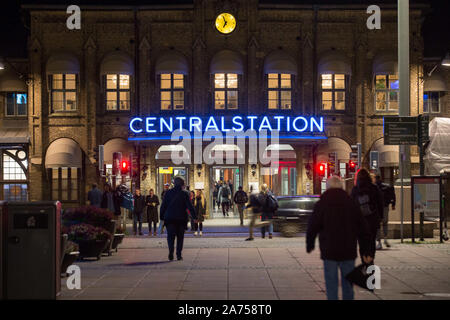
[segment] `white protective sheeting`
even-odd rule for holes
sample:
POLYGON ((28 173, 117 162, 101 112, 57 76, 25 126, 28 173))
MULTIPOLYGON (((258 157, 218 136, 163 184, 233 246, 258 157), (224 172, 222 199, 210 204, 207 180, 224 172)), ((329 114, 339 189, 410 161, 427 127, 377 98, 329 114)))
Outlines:
POLYGON ((430 121, 429 128, 430 142, 426 150, 424 158, 425 166, 425 175, 438 175, 442 169, 450 169, 450 118, 442 118, 436 117, 430 121))

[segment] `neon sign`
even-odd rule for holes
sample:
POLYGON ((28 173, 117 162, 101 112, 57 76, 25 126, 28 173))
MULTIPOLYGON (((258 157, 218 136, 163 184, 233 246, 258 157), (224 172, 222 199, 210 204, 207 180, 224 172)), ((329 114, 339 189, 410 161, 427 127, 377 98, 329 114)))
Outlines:
POLYGON ((206 132, 211 131, 228 132, 232 131, 236 132, 240 132, 248 130, 254 130, 258 132, 264 131, 269 132, 276 131, 290 133, 324 133, 324 124, 323 117, 285 116, 247 116, 237 115, 232 117, 228 117, 220 116, 216 117, 212 116, 207 117, 189 116, 163 117, 152 116, 144 117, 135 117, 130 120, 129 124, 129 128, 132 133, 140 135, 164 134, 171 133, 176 130, 186 130, 192 133, 196 132, 206 132))

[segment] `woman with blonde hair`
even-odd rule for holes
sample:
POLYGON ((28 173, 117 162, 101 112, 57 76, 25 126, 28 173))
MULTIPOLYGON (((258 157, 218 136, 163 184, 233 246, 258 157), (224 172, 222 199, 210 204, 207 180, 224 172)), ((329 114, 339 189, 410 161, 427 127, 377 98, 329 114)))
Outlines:
POLYGON ((203 194, 202 190, 197 190, 197 192, 194 201, 194 207, 196 211, 197 215, 197 219, 194 222, 194 236, 197 236, 198 233, 201 237, 202 233, 204 217, 206 214, 206 200, 203 194))

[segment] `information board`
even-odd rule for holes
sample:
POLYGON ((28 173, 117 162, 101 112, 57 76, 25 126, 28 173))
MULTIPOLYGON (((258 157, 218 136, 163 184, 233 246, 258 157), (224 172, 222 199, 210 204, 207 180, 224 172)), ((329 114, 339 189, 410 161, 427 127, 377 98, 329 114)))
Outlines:
POLYGON ((389 116, 385 116, 384 119, 384 145, 416 145, 418 142, 418 124, 417 117, 407 117, 389 116))
POLYGON ((428 177, 422 176, 420 177, 413 177, 412 181, 413 185, 413 209, 415 213, 425 212, 424 213, 426 217, 439 218, 440 214, 440 177, 428 177))

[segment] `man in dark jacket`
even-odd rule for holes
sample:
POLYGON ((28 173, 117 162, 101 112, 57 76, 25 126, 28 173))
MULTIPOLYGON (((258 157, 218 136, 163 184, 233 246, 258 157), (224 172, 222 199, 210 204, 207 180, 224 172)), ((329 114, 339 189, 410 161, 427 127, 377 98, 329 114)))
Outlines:
POLYGON ((313 214, 309 219, 306 242, 306 247, 308 254, 315 248, 315 239, 318 233, 319 235, 321 258, 324 262, 324 274, 326 286, 327 298, 330 300, 338 300, 338 267, 341 272, 341 278, 343 297, 344 301, 353 299, 353 291, 352 284, 344 277, 354 269, 354 263, 357 256, 357 243, 358 241, 363 254, 362 259, 367 263, 371 263, 371 258, 368 253, 369 241, 370 236, 367 225, 358 206, 354 202, 342 188, 343 186, 341 179, 336 176, 331 176, 327 182, 327 191, 321 195, 320 199, 315 205, 313 214))
POLYGON ((113 191, 110 185, 109 184, 105 184, 101 204, 101 208, 107 209, 112 212, 116 215, 120 215, 120 202, 117 196, 117 193, 113 191))
POLYGON ((88 193, 87 197, 90 205, 95 207, 100 208, 102 199, 102 192, 97 188, 97 184, 93 182, 92 187, 92 188, 88 193))
POLYGON ((183 189, 184 181, 181 177, 176 177, 174 180, 174 187, 166 192, 160 209, 160 219, 163 220, 167 230, 167 238, 169 250, 169 260, 174 260, 174 242, 177 237, 177 249, 176 247, 177 260, 182 260, 182 251, 185 231, 187 227, 187 222, 189 221, 188 210, 192 219, 197 220, 197 215, 193 207, 189 197, 189 193, 183 189))
POLYGON ((134 235, 136 235, 137 223, 138 221, 139 223, 139 235, 143 235, 142 230, 142 218, 144 210, 146 205, 145 198, 140 192, 140 189, 136 189, 135 192, 134 199, 133 220, 133 227, 134 235))
POLYGON ((237 206, 240 218, 240 225, 243 226, 244 212, 245 205, 248 201, 248 197, 246 193, 243 191, 243 187, 241 186, 239 186, 239 188, 237 192, 235 193, 233 201, 237 204, 237 206))
MULTIPOLYGON (((378 188, 381 192, 383 196, 383 214, 382 221, 383 233, 384 243, 387 247, 391 247, 387 240, 389 215, 389 205, 392 205, 392 210, 395 210, 396 201, 396 197, 394 187, 382 182, 381 176, 377 174, 375 178, 376 180, 376 184, 378 188)), ((381 238, 382 238, 381 231, 381 227, 377 233, 377 250, 382 249, 381 238)))

